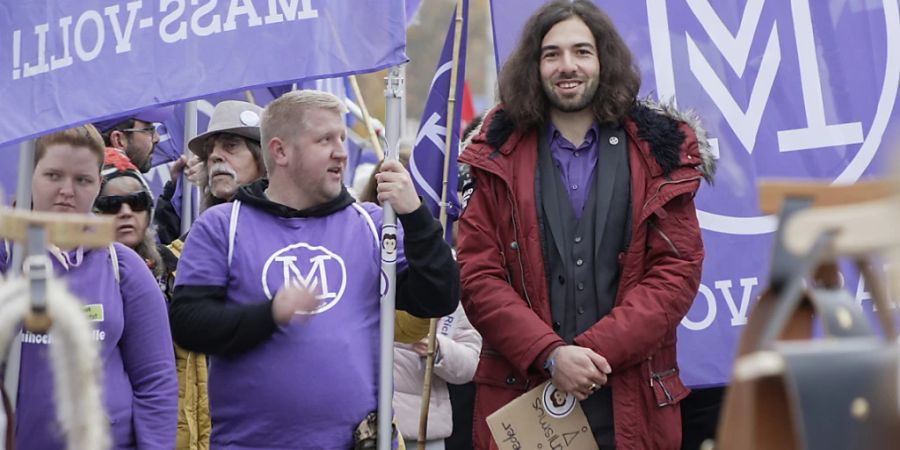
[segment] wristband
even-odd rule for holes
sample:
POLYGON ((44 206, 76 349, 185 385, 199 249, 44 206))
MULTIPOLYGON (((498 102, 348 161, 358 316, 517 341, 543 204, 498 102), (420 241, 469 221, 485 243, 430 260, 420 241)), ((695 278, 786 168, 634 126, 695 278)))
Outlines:
POLYGON ((545 371, 547 371, 552 377, 556 364, 556 363, 554 355, 550 355, 545 362, 543 367, 545 371))

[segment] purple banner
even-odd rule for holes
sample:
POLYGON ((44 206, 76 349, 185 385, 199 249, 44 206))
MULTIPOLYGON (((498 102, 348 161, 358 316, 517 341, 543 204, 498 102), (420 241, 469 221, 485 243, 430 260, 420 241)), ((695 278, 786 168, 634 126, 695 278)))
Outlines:
MULTIPOLYGON (((814 2, 810 0, 773 1, 647 0, 634 2, 596 2, 609 13, 635 55, 643 77, 642 94, 664 99, 676 98, 679 109, 694 109, 700 114, 719 159, 715 187, 703 186, 696 200, 707 253, 701 287, 691 310, 679 328, 679 359, 684 380, 694 387, 724 384, 729 379, 737 340, 753 303, 766 285, 775 219, 759 212, 756 184, 763 178, 810 178, 845 184, 886 173, 887 149, 900 146, 900 113, 895 109, 900 71, 900 16, 896 0, 814 2)), ((503 61, 517 43, 525 20, 544 2, 535 0, 491 0, 498 62, 503 61)), ((854 272, 844 272, 846 285, 865 309, 872 310, 870 294, 854 272)))
POLYGON ((415 19, 421 7, 422 0, 406 0, 405 5, 406 23, 409 27, 415 19))
MULTIPOLYGON (((434 216, 439 218, 444 182, 444 166, 448 116, 448 106, 451 95, 451 78, 453 66, 453 56, 456 9, 454 8, 442 53, 439 59, 421 120, 409 166, 413 181, 418 191, 434 216)), ((451 136, 447 181, 447 214, 451 221, 458 216, 459 204, 456 192, 456 186, 458 177, 457 164, 462 106, 462 102, 455 102, 453 114, 453 127, 449 132, 451 136)), ((454 98, 462 98, 466 69, 467 20, 463 19, 461 28, 458 58, 457 75, 454 98)), ((463 0, 462 18, 468 17, 468 0, 463 0)), ((451 235, 449 221, 446 228, 448 238, 451 235)))
POLYGON ((113 0, 85 0, 46 2, 7 2, 0 17, 0 96, 5 119, 0 122, 0 145, 78 124, 114 116, 152 106, 193 99, 242 88, 279 84, 287 81, 373 71, 405 62, 405 3, 387 0, 334 0, 202 1, 174 0, 117 2, 113 0))

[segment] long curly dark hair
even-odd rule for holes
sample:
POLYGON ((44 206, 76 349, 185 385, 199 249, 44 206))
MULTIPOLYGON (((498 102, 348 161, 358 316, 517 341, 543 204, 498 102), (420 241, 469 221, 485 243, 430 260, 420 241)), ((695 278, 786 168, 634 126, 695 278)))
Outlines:
POLYGON ((641 84, 640 74, 633 62, 633 56, 606 13, 589 1, 583 0, 558 0, 548 3, 530 17, 523 29, 519 44, 502 68, 499 78, 500 99, 505 110, 518 128, 525 129, 545 125, 549 119, 549 101, 541 83, 540 66, 541 46, 543 38, 555 24, 573 17, 579 17, 592 32, 596 42, 600 68, 598 88, 591 106, 597 121, 609 123, 620 123, 634 102, 641 84))

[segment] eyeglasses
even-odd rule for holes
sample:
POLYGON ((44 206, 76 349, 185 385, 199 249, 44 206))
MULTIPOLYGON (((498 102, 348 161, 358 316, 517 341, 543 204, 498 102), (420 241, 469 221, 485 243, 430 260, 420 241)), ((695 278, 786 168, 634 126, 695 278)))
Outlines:
POLYGON ((150 125, 150 126, 142 128, 128 128, 120 130, 120 131, 125 132, 145 132, 152 136, 156 134, 157 134, 157 130, 155 126, 154 125, 150 125))
POLYGON ((152 206, 152 197, 146 192, 143 191, 121 196, 112 195, 99 197, 95 200, 94 207, 100 214, 118 214, 123 204, 128 204, 132 211, 141 212, 149 210, 152 206))

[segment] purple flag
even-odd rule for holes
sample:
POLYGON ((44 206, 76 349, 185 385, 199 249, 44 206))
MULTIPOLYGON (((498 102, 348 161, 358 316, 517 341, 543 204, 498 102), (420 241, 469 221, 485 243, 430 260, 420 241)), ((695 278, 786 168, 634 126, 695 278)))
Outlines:
MULTIPOLYGON (((450 91, 453 45, 455 34, 455 21, 451 19, 449 28, 423 113, 410 162, 410 170, 414 184, 435 217, 439 216, 444 171, 445 139, 447 132, 447 110, 450 91)), ((460 129, 460 122, 465 72, 468 0, 463 0, 463 20, 458 59, 458 70, 454 96, 457 100, 454 109, 453 128, 450 132, 452 136, 447 184, 448 218, 457 218, 459 207, 456 188, 458 175, 457 163, 460 129)), ((454 19, 457 15, 454 8, 454 19)))
POLYGON ((405 62, 405 3, 388 0, 330 0, 198 2, 184 0, 113 2, 107 0, 57 1, 5 2, 0 15, 0 93, 3 120, 0 124, 0 145, 86 122, 98 121, 153 106, 176 103, 240 89, 288 83, 302 79, 370 72, 405 62))
POLYGON ((420 8, 423 0, 406 0, 405 4, 406 22, 407 26, 410 26, 415 19, 420 8))

